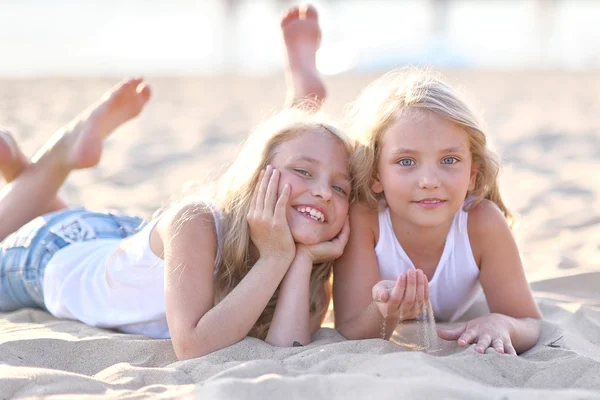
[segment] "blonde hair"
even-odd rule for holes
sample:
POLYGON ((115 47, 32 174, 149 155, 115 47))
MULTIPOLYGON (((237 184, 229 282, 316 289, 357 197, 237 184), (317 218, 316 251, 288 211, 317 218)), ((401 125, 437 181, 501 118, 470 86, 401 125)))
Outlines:
POLYGON ((455 123, 466 131, 473 164, 477 169, 475 188, 467 194, 473 197, 473 201, 468 204, 469 208, 475 206, 484 199, 488 199, 497 205, 511 226, 513 222, 512 215, 503 203, 499 190, 498 179, 500 164, 497 157, 487 146, 487 141, 482 124, 457 93, 446 84, 439 75, 427 70, 407 68, 393 71, 384 75, 368 86, 351 106, 347 113, 348 125, 352 127, 356 141, 356 149, 351 157, 351 164, 354 177, 354 187, 358 200, 374 208, 385 202, 382 194, 375 193, 371 187, 376 176, 383 135, 407 112, 422 111, 434 113, 455 123))
MULTIPOLYGON (((349 156, 354 148, 349 137, 326 120, 319 114, 315 114, 295 108, 283 111, 262 124, 251 133, 238 156, 219 182, 217 204, 222 214, 222 250, 220 263, 215 278, 215 301, 217 302, 229 293, 243 278, 252 267, 250 255, 251 241, 246 217, 248 213, 253 192, 258 184, 259 174, 271 161, 278 146, 298 136, 304 132, 320 132, 334 137, 342 144, 349 156)), ((311 313, 318 312, 324 315, 331 296, 331 278, 332 262, 314 265, 309 283, 311 313)), ((248 335, 264 339, 268 333, 279 291, 278 289, 248 335)))

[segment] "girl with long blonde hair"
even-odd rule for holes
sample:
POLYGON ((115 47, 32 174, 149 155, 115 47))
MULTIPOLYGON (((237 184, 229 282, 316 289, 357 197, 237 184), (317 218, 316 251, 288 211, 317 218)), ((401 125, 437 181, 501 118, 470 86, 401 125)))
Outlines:
POLYGON ((402 69, 387 74, 374 82, 362 92, 351 109, 349 116, 357 147, 351 158, 352 169, 356 171, 354 186, 358 199, 349 212, 352 230, 346 251, 335 263, 333 288, 336 328, 345 336, 352 339, 379 337, 385 319, 388 338, 401 321, 423 317, 423 305, 430 301, 437 321, 457 321, 472 304, 482 288, 491 313, 469 321, 454 329, 437 332, 443 339, 456 340, 461 347, 475 343, 477 352, 483 352, 490 346, 500 353, 514 354, 527 350, 537 342, 539 334, 538 320, 541 315, 532 297, 511 231, 512 217, 502 201, 498 185, 499 161, 488 148, 484 128, 460 96, 438 75, 426 70, 402 69))
MULTIPOLYGON (((348 211, 352 192, 349 161, 354 142, 321 115, 296 109, 285 110, 253 130, 238 156, 219 182, 218 196, 211 200, 188 197, 147 222, 132 216, 70 208, 55 195, 71 170, 92 167, 99 162, 103 139, 121 124, 139 114, 149 97, 150 89, 140 78, 120 84, 50 141, 30 164, 8 132, 0 135, 0 171, 8 183, 0 197, 0 313, 24 307, 40 307, 58 317, 75 319, 91 325, 159 338, 171 338, 177 359, 197 357, 231 345, 250 334, 278 346, 306 345, 321 324, 330 303, 332 261, 342 253, 349 234, 348 211)), ((318 37, 297 35, 299 26, 313 25, 314 9, 291 8, 281 21, 292 70, 301 59, 303 68, 313 68, 318 37), (313 52, 312 67, 298 53, 313 52)), ((289 99, 294 106, 302 99, 311 99, 318 109, 321 93, 300 77, 289 99)))
POLYGON ((306 345, 323 320, 329 304, 332 262, 343 250, 349 231, 347 216, 351 194, 349 164, 352 142, 339 130, 319 116, 294 109, 282 112, 259 126, 250 136, 221 182, 220 196, 210 201, 186 198, 146 224, 138 218, 119 214, 61 207, 44 214, 45 206, 36 209, 10 195, 15 189, 23 196, 40 196, 49 202, 55 198, 56 190, 38 190, 29 183, 57 173, 48 167, 58 163, 63 154, 53 146, 48 154, 10 182, 0 200, 0 210, 15 217, 38 212, 39 216, 10 234, 1 242, 0 263, 0 311, 6 312, 25 307, 40 307, 61 318, 76 319, 91 325, 159 338, 171 338, 177 357, 183 359, 200 356, 232 344, 251 334, 274 345, 290 346, 295 342, 306 345))

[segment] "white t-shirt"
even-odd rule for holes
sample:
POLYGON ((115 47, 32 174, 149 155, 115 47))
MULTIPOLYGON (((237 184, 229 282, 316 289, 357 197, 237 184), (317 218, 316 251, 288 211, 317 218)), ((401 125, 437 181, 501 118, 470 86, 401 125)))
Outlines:
MULTIPOLYGON (((170 334, 166 319, 164 289, 164 261, 152 252, 149 242, 150 234, 158 219, 147 224, 140 232, 126 239, 97 239, 71 244, 55 253, 46 266, 43 284, 44 300, 48 311, 57 317, 77 320, 92 326, 116 329, 126 333, 138 334, 156 338, 169 338, 170 334)), ((213 210, 217 232, 218 251, 215 263, 215 272, 220 259, 220 239, 218 214, 213 210)))

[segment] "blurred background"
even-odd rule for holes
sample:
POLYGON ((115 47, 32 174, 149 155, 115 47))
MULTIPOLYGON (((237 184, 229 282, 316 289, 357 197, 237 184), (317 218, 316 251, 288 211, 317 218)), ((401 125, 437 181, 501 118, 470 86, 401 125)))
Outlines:
MULTIPOLYGON (((236 74, 265 75, 281 69, 283 62, 277 21, 281 13, 294 2, 277 0, 19 0, 0 0, 0 77, 65 76, 181 75, 236 74)), ((325 74, 388 68, 402 64, 426 64, 440 67, 510 69, 534 68, 575 70, 600 67, 600 1, 589 0, 320 0, 312 2, 319 8, 324 33, 318 68, 325 74)))
MULTIPOLYGON (((73 173, 61 192, 71 204, 95 208, 113 208, 147 217, 184 188, 212 181, 236 155, 240 143, 260 120, 281 108, 284 102, 283 51, 279 21, 282 12, 296 2, 269 0, 0 0, 0 125, 11 130, 28 156, 34 153, 56 129, 70 121, 124 76, 144 75, 153 89, 152 98, 140 116, 116 131, 106 142, 102 161, 98 167, 73 173)), ((501 183, 506 204, 518 215, 518 228, 514 230, 530 280, 600 268, 600 27, 600 0, 317 0, 324 38, 317 59, 329 93, 325 109, 336 118, 361 89, 387 69, 406 64, 434 66, 464 95, 487 124, 486 133, 493 149, 500 154, 504 167, 501 183)))

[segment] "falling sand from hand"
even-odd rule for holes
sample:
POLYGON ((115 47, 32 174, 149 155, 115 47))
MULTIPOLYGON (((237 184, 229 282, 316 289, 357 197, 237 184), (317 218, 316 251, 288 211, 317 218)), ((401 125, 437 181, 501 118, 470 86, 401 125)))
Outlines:
MULTIPOLYGON (((420 305, 420 318, 412 321, 402 321, 402 316, 400 316, 400 321, 399 328, 390 339, 405 348, 418 351, 423 351, 429 354, 438 352, 442 350, 441 340, 437 335, 435 318, 431 304, 429 301, 420 305)), ((382 340, 386 338, 387 318, 383 318, 381 333, 382 340)))

